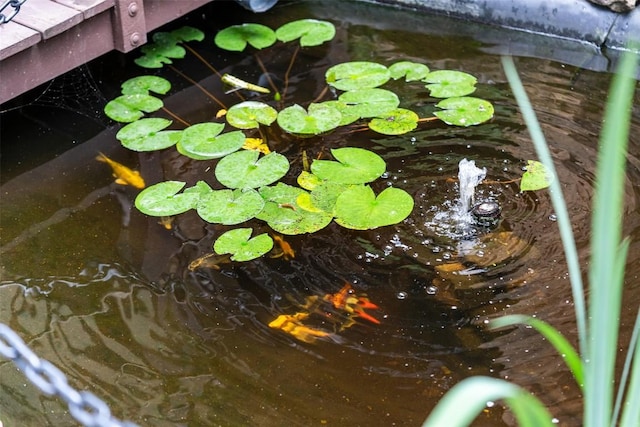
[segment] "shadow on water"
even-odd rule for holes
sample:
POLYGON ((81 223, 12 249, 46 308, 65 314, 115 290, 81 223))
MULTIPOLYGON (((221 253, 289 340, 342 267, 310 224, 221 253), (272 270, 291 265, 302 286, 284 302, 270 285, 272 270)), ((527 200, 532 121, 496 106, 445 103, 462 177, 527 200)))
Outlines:
MULTIPOLYGON (((366 232, 348 230, 333 224, 315 234, 287 238, 297 254, 293 260, 266 257, 247 263, 224 263, 214 268, 188 269, 190 262, 208 253, 221 228, 203 223, 194 213, 177 216, 170 231, 132 207, 135 191, 112 184, 107 166, 94 160, 98 150, 127 165, 137 164, 148 183, 178 178, 193 185, 215 163, 190 161, 173 151, 136 154, 121 148, 114 137, 117 127, 104 128, 94 118, 75 136, 87 141, 56 150, 39 141, 49 125, 51 140, 65 140, 69 130, 56 109, 37 107, 37 121, 45 130, 34 131, 35 106, 26 106, 3 115, 0 319, 20 334, 35 352, 60 367, 74 387, 90 390, 105 400, 116 416, 145 425, 419 425, 441 396, 462 378, 477 374, 508 378, 536 393, 564 426, 580 426, 580 393, 560 359, 538 335, 524 328, 492 333, 484 329, 487 319, 506 313, 530 313, 553 324, 575 341, 576 333, 566 267, 549 197, 544 191, 521 193, 516 182, 534 151, 498 63, 490 48, 468 38, 423 34, 398 25, 374 31, 376 21, 403 22, 409 12, 361 4, 354 18, 336 19, 330 7, 304 2, 280 7, 264 15, 234 15, 235 22, 260 21, 274 28, 290 20, 311 16, 335 22, 339 34, 330 45, 301 52, 289 85, 294 94, 305 93, 307 101, 318 94, 328 65, 347 60, 370 60, 388 64, 404 58, 425 62, 432 68, 460 69, 480 77, 478 95, 494 103, 497 115, 490 123, 464 129, 432 124, 397 138, 362 132, 340 131, 300 142, 284 137, 273 147, 294 161, 291 179, 299 173, 302 149, 314 156, 340 146, 363 146, 385 157, 388 172, 376 184, 376 192, 391 184, 412 193, 416 207, 404 223, 366 232), (295 313, 308 297, 338 292, 346 281, 380 307, 370 312, 381 324, 358 320, 354 326, 340 331, 339 322, 320 320, 331 336, 310 345, 267 326, 277 315, 295 313), (437 217, 457 201, 457 164, 464 157, 487 169, 487 179, 477 187, 476 200, 497 201, 503 209, 498 228, 459 239, 437 217), (31 137, 38 150, 27 157, 31 137)), ((537 59, 520 59, 517 63, 549 141, 564 188, 582 260, 586 263, 593 175, 599 127, 609 76, 537 59)), ((63 425, 72 422, 62 402, 42 396, 9 362, 1 362, 0 418, 7 425, 63 425)), ((640 112, 637 101, 633 115, 626 196, 625 231, 631 239, 623 339, 627 338, 640 298, 637 278, 640 271, 640 112)), ((164 103, 192 123, 212 119, 218 108, 198 92, 167 73, 177 90, 164 103)), ((222 70, 249 76, 260 74, 251 56, 236 54, 221 59, 216 48, 205 46, 202 53, 222 70)), ((399 89, 402 99, 423 116, 431 115, 429 97, 420 87, 399 89)), ((181 64, 208 89, 224 97, 218 80, 187 58, 181 64)), ((513 425, 509 415, 497 404, 483 413, 477 425, 513 425)), ((277 74, 285 69, 290 53, 272 52, 262 58, 277 74)), ((108 100, 115 85, 139 70, 129 69, 99 82, 108 100)), ((228 14, 225 24, 188 17, 187 23, 214 32, 230 23, 228 14)), ((204 13, 213 18, 228 6, 215 2, 204 13)), ((98 63, 94 76, 107 76, 98 63)))

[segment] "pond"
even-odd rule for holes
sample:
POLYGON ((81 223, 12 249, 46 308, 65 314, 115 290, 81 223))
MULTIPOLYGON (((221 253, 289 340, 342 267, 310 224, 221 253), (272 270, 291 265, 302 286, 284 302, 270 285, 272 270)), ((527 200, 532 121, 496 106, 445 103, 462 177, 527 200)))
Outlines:
MULTIPOLYGON (((297 162, 297 175, 303 152, 311 158, 327 157, 331 149, 350 146, 370 149, 386 161, 386 172, 374 185, 376 193, 391 185, 412 194, 415 205, 410 217, 398 224, 365 231, 350 230, 333 222, 317 233, 284 237, 296 254, 276 257, 273 253, 250 262, 220 262, 193 267, 192 262, 206 255, 223 228, 205 223, 192 211, 176 216, 169 229, 132 206, 138 190, 114 184, 109 166, 95 160, 99 152, 140 171, 148 185, 173 178, 193 183, 210 175, 216 161, 193 161, 171 149, 140 154, 123 148, 114 136, 121 127, 100 114, 106 102, 119 94, 119 83, 142 72, 132 62, 140 54, 110 55, 57 80, 46 92, 2 113, 0 320, 19 334, 34 352, 61 368, 75 388, 89 390, 105 401, 117 418, 153 426, 288 425, 420 425, 443 394, 462 379, 477 374, 509 379, 539 396, 562 426, 581 426, 581 394, 572 377, 550 345, 532 330, 522 327, 492 333, 486 329, 487 320, 508 313, 531 314, 554 325, 575 343, 577 337, 569 280, 555 217, 547 191, 520 192, 518 182, 535 151, 492 47, 470 37, 450 35, 466 24, 437 17, 449 35, 434 35, 411 26, 377 26, 381 22, 416 22, 411 12, 366 4, 350 4, 339 14, 324 2, 293 2, 256 16, 223 2, 216 2, 169 28, 187 24, 207 32, 206 42, 191 45, 219 70, 256 82, 262 73, 256 55, 275 76, 284 76, 294 47, 263 50, 259 54, 222 52, 213 45, 213 34, 231 24, 258 22, 274 28, 298 18, 324 19, 336 24, 336 38, 322 46, 300 50, 290 74, 287 103, 307 102, 322 93, 326 68, 344 61, 372 61, 386 64, 409 59, 435 68, 465 71, 479 78, 475 95, 494 104, 495 118, 479 126, 455 127, 431 121, 404 135, 384 136, 356 126, 301 140, 278 132, 270 134, 272 149, 297 162), (457 166, 465 157, 488 171, 474 199, 498 202, 502 211, 498 226, 465 234, 448 223, 447 212, 458 200, 457 166), (315 324, 328 335, 304 341, 268 325, 279 316, 312 310, 315 324), (336 298, 348 283, 369 305, 364 316, 349 318, 322 298, 336 298)), ((582 265, 587 266, 592 188, 602 112, 611 76, 543 59, 516 58, 516 63, 551 148, 571 216, 582 265)), ((631 236, 620 342, 627 343, 640 299, 640 91, 636 91, 625 190, 624 234, 631 236)), ((10 362, 0 361, 0 420, 6 425, 69 425, 73 422, 63 401, 42 395, 10 362)), ((229 103, 236 95, 224 93, 220 80, 191 54, 158 73, 172 82, 174 88, 164 100, 166 107, 190 123, 212 120, 219 108, 182 74, 229 103)), ((393 90, 422 117, 431 116, 433 101, 421 86, 396 85, 393 90)), ((484 411, 475 425, 515 425, 511 415, 497 403, 484 411)), ((267 231, 264 223, 252 219, 251 226, 267 231)))

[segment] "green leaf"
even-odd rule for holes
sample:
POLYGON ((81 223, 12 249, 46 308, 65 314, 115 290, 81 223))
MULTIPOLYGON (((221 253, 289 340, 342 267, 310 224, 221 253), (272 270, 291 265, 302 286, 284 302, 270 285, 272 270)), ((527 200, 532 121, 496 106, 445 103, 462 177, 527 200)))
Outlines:
POLYGON ((288 42, 300 38, 300 44, 302 47, 311 46, 316 46, 332 39, 335 35, 335 28, 333 24, 329 22, 312 19, 302 19, 285 24, 279 28, 275 32, 277 39, 283 42, 288 42))
POLYGON ((138 210, 147 215, 160 217, 161 216, 173 216, 184 212, 195 207, 199 199, 200 195, 196 191, 177 194, 185 185, 185 182, 175 181, 166 181, 148 187, 138 194, 135 200, 135 205, 138 210))
POLYGON ((258 128, 259 124, 270 125, 276 120, 278 113, 274 108, 265 103, 254 101, 244 101, 229 108, 226 115, 227 122, 232 126, 242 129, 247 129, 258 128))
POLYGON ((407 82, 422 80, 428 75, 430 71, 428 67, 423 64, 410 61, 402 61, 392 64, 389 68, 390 74, 393 79, 396 80, 404 77, 407 82))
POLYGON ((336 201, 343 192, 351 186, 347 184, 342 184, 331 181, 323 181, 313 189, 310 194, 310 203, 315 209, 319 209, 326 212, 334 214, 336 201))
POLYGON ((425 88, 429 89, 431 97, 441 98, 458 97, 470 94, 476 90, 475 86, 477 79, 473 76, 464 72, 448 70, 431 71, 423 80, 428 83, 425 88))
POLYGON ((164 64, 171 64, 173 59, 181 59, 186 55, 186 51, 183 47, 172 44, 149 44, 141 47, 141 51, 144 55, 134 60, 136 64, 144 68, 162 68, 164 64))
POLYGON ((197 211, 201 218, 210 223, 218 223, 226 225, 235 225, 246 221, 256 216, 264 207, 265 201, 255 189, 220 190, 213 191, 205 196, 200 197, 197 207, 197 211))
POLYGON ((171 124, 171 121, 163 118, 145 118, 129 124, 125 126, 116 134, 116 138, 121 141, 123 146, 134 151, 154 151, 170 147, 176 144, 180 140, 181 131, 161 131, 171 124))
POLYGON ((213 246, 214 251, 218 254, 232 254, 231 260, 240 262, 255 259, 269 252, 273 247, 273 240, 268 234, 264 233, 250 239, 253 230, 250 228, 238 228, 226 232, 217 239, 213 246))
POLYGON ((205 35, 203 31, 189 26, 187 26, 171 31, 171 35, 178 40, 183 41, 200 41, 204 40, 205 35))
POLYGON ((151 113, 158 110, 163 107, 163 102, 158 98, 145 94, 129 94, 120 96, 106 104, 104 111, 107 116, 116 121, 127 123, 133 122, 144 116, 143 112, 151 113))
POLYGON ((181 137, 176 147, 179 152, 188 157, 198 160, 203 160, 219 158, 223 157, 240 149, 243 145, 245 141, 245 135, 240 131, 234 131, 219 135, 225 124, 208 122, 192 125, 182 131, 181 137))
POLYGON ((171 88, 171 83, 167 80, 161 77, 148 75, 144 76, 140 76, 132 78, 124 82, 121 86, 121 91, 123 95, 143 94, 148 95, 150 91, 159 94, 166 94, 171 88))
POLYGON ((346 147, 331 150, 332 155, 338 161, 324 160, 315 160, 311 165, 311 172, 319 178, 324 180, 328 180, 342 184, 360 184, 373 181, 378 178, 385 172, 386 164, 380 156, 368 150, 354 147, 346 147))
POLYGON ((379 116, 371 120, 368 127, 379 133, 387 135, 400 135, 411 131, 417 127, 419 116, 412 111, 405 109, 397 108, 379 116))
POLYGON ((528 160, 526 170, 521 179, 520 188, 521 191, 533 191, 546 188, 550 186, 552 176, 543 164, 540 162, 532 160, 528 160))
POLYGON ((342 101, 336 100, 329 100, 321 103, 318 105, 325 105, 334 108, 340 112, 341 118, 339 126, 345 126, 354 122, 361 118, 357 112, 352 105, 348 105, 342 101))
POLYGON ((373 88, 380 86, 388 81, 390 77, 389 69, 383 65, 378 63, 362 61, 355 61, 336 65, 328 69, 325 74, 326 82, 330 85, 340 90, 347 91, 360 89, 373 88))
POLYGON ((248 23, 240 25, 236 25, 228 27, 218 32, 213 42, 220 48, 231 51, 243 51, 246 47, 247 43, 257 49, 265 48, 275 43, 276 39, 276 33, 270 28, 260 24, 248 23))
POLYGON ((491 103, 482 99, 471 97, 453 97, 441 101, 435 106, 445 110, 433 113, 441 120, 450 125, 464 126, 465 127, 479 124, 490 120, 494 114, 494 109, 491 103))
POLYGON ((413 198, 403 190, 391 187, 385 189, 376 197, 372 189, 368 186, 352 186, 340 194, 336 201, 335 208, 335 221, 343 227, 360 230, 370 229, 402 222, 411 212, 414 205, 413 198))
POLYGON ((379 116, 397 108, 400 102, 396 94, 388 90, 376 88, 369 89, 351 90, 340 95, 338 99, 350 107, 349 110, 350 114, 357 115, 362 118, 369 118, 379 116))
POLYGON ((324 103, 317 104, 313 103, 309 106, 308 113, 304 108, 297 104, 286 108, 279 112, 277 119, 278 125, 285 131, 293 134, 306 135, 315 135, 332 130, 339 126, 341 121, 341 115, 339 111, 333 107, 324 103))
POLYGON ((285 156, 278 153, 273 152, 259 159, 260 152, 253 150, 241 150, 223 157, 218 163, 215 170, 216 177, 220 183, 230 188, 257 188, 268 185, 278 180, 284 176, 289 169, 289 163, 285 156))

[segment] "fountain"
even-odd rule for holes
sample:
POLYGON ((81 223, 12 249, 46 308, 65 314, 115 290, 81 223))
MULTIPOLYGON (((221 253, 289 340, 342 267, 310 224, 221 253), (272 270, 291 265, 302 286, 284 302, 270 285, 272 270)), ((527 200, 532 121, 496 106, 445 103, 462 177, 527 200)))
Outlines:
POLYGON ((474 219, 471 213, 471 207, 474 203, 476 186, 486 177, 486 168, 481 169, 475 166, 475 161, 464 158, 459 163, 458 179, 459 181, 459 199, 457 204, 454 208, 454 213, 453 217, 459 224, 460 228, 466 228, 470 226, 474 223, 474 219))

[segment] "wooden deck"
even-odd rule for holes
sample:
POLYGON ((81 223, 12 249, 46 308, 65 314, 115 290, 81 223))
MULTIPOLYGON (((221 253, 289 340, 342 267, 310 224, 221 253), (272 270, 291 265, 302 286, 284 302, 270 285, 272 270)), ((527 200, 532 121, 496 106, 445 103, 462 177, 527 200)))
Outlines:
POLYGON ((171 21, 180 17, 213 0, 27 0, 21 7, 19 12, 10 22, 0 25, 0 103, 5 102, 76 67, 112 50, 127 52, 147 42, 147 33, 171 21))

